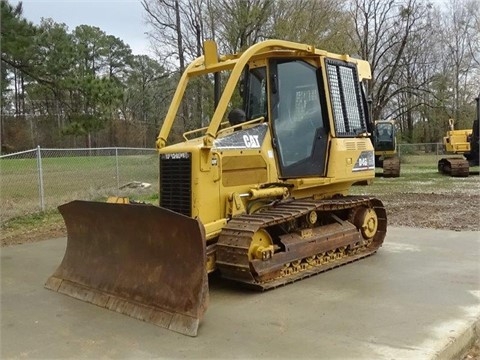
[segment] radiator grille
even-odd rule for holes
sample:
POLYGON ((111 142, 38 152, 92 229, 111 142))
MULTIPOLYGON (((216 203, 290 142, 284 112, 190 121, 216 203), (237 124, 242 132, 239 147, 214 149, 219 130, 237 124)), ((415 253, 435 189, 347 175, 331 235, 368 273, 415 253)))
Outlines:
POLYGON ((356 145, 354 141, 347 141, 346 143, 345 141, 346 150, 352 151, 356 150, 356 145))
POLYGON ((191 216, 191 153, 178 153, 176 154, 161 154, 160 159, 160 206, 187 216, 191 216))
POLYGON ((358 140, 357 145, 358 150, 366 150, 367 148, 367 142, 365 141, 359 141, 358 140))
POLYGON ((362 141, 358 140, 356 141, 349 141, 345 142, 346 150, 365 150, 367 149, 367 145, 366 141, 362 141))

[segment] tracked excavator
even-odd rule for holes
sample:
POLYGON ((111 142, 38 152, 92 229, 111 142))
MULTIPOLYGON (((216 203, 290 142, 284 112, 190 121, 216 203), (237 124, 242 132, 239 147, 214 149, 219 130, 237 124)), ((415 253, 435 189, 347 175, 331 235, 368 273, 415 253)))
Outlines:
POLYGON ((399 177, 401 168, 400 159, 397 154, 396 145, 396 131, 394 121, 390 120, 377 120, 375 123, 375 128, 373 132, 373 140, 375 152, 375 163, 377 167, 383 168, 383 177, 399 177))
POLYGON ((204 42, 204 55, 193 61, 182 75, 158 137, 160 197, 159 205, 77 201, 61 205, 59 209, 65 220, 68 235, 66 252, 59 267, 46 283, 46 288, 194 337, 208 303, 208 274, 215 271, 236 283, 258 290, 271 289, 373 255, 381 245, 387 232, 387 216, 382 202, 373 196, 349 196, 348 191, 354 182, 374 178, 374 150, 367 128, 369 118, 361 82, 371 76, 370 65, 364 61, 327 52, 308 45, 278 40, 269 40, 255 44, 242 53, 219 56, 215 42, 204 42), (204 76, 215 90, 215 107, 208 126, 183 133, 183 142, 167 145, 189 83, 199 76, 204 76), (232 108, 237 92, 243 100, 241 108, 232 108))
POLYGON ((453 157, 443 158, 438 161, 438 171, 442 174, 454 177, 468 177, 470 173, 470 166, 478 166, 480 154, 479 147, 479 132, 480 127, 479 123, 480 119, 480 95, 476 99, 476 118, 473 122, 472 129, 454 130, 454 119, 449 119, 449 130, 443 140, 444 153, 458 155, 453 157))

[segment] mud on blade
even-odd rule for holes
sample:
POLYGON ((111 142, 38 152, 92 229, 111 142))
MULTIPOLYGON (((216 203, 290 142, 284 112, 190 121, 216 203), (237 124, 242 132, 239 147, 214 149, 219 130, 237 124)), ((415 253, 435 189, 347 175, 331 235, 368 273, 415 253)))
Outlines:
POLYGON ((47 280, 45 287, 84 301, 112 310, 191 336, 196 336, 199 322, 208 304, 208 277, 205 269, 206 259, 204 233, 203 227, 199 221, 156 206, 146 205, 115 204, 83 201, 74 201, 58 207, 65 221, 68 235, 66 251, 62 262, 53 275, 47 280))

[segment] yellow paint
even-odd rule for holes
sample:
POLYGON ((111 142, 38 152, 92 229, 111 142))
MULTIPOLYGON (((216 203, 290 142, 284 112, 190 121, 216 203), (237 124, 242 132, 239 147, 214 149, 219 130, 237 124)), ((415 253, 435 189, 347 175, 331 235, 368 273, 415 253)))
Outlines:
POLYGON ((446 152, 456 154, 461 154, 470 152, 470 144, 468 138, 472 133, 472 129, 467 129, 463 130, 452 130, 448 131, 446 135, 443 139, 443 142, 446 152))

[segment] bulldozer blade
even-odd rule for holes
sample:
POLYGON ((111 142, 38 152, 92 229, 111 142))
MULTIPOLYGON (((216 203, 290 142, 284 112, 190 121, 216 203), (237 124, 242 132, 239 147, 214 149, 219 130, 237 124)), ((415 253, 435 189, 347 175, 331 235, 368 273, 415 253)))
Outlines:
POLYGON ((59 267, 47 281, 45 287, 81 300, 190 336, 196 336, 200 320, 208 305, 208 278, 206 270, 206 254, 204 228, 198 220, 153 205, 137 204, 117 204, 82 201, 73 201, 59 207, 67 228, 67 245, 64 257, 59 267))

